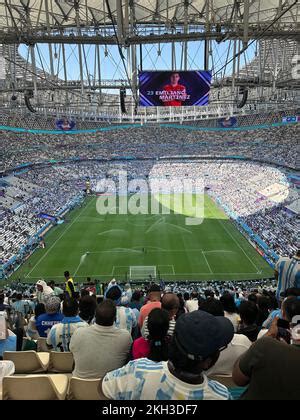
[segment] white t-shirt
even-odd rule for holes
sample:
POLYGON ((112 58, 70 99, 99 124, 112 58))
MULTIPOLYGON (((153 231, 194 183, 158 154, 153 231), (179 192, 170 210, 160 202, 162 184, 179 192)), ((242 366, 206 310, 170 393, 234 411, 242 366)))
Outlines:
POLYGON ((233 369, 235 363, 237 359, 249 349, 252 343, 245 335, 239 334, 235 334, 233 339, 226 349, 221 352, 218 360, 216 364, 208 371, 205 373, 209 376, 214 375, 226 375, 231 376, 233 369))
POLYGON ((113 400, 226 400, 231 399, 231 395, 227 388, 218 382, 210 380, 204 374, 204 380, 202 384, 194 385, 185 383, 174 376, 169 371, 167 362, 161 362, 157 363, 145 358, 141 358, 130 362, 121 368, 106 374, 103 380, 102 387, 103 392, 106 397, 113 400))
POLYGON ((240 319, 240 316, 236 313, 229 313, 225 311, 224 316, 232 322, 234 329, 235 332, 237 332, 240 319))
POLYGON ((193 299, 186 301, 185 306, 188 312, 191 312, 195 311, 199 309, 199 303, 197 298, 195 299, 193 299))
POLYGON ((265 336, 265 334, 270 330, 266 329, 261 329, 257 337, 257 341, 258 340, 261 338, 265 336))

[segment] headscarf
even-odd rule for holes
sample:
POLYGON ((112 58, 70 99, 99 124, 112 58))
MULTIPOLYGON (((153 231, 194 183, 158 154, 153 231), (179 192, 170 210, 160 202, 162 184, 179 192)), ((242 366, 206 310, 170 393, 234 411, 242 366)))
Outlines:
POLYGON ((117 296, 119 296, 118 298, 114 299, 112 299, 118 307, 121 303, 123 290, 122 289, 119 285, 115 283, 116 284, 108 285, 108 286, 105 292, 104 297, 105 299, 109 298, 107 296, 108 292, 115 292, 117 296))
POLYGON ((51 314, 53 314, 59 312, 61 302, 59 297, 52 295, 45 298, 45 307, 46 313, 51 314))
POLYGON ((44 280, 38 280, 36 284, 36 286, 39 285, 43 287, 43 291, 41 292, 37 290, 37 299, 39 303, 45 303, 47 296, 50 296, 54 294, 54 293, 53 289, 49 286, 47 284, 44 280))

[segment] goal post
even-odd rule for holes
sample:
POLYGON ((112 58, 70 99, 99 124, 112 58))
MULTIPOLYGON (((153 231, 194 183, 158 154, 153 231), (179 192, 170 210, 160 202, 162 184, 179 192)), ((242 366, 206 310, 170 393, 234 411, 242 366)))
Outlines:
POLYGON ((155 280, 157 277, 157 271, 156 266, 130 266, 129 269, 129 278, 131 281, 138 280, 155 280))

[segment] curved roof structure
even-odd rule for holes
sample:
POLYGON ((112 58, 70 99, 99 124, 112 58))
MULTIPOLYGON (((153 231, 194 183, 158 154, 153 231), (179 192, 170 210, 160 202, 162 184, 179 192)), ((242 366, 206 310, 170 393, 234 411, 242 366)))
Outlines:
POLYGON ((99 26, 111 23, 111 14, 117 21, 122 10, 122 17, 126 25, 126 20, 135 24, 173 24, 181 25, 186 23, 193 24, 231 24, 235 18, 241 22, 247 20, 250 25, 258 25, 272 22, 281 12, 294 5, 277 23, 277 26, 295 28, 299 24, 300 6, 295 0, 208 0, 138 0, 134 1, 126 0, 51 0, 5 0, 0 2, 0 28, 14 28, 19 31, 30 26, 33 29, 45 27, 52 28, 70 27, 79 25, 90 26, 99 26))
POLYGON ((126 101, 132 110, 132 116, 136 112, 138 92, 138 71, 147 68, 157 70, 169 68, 180 70, 192 70, 200 67, 213 72, 211 102, 228 107, 239 105, 241 96, 249 93, 248 102, 273 104, 299 101, 299 78, 294 76, 297 67, 300 48, 300 0, 0 0, 0 90, 5 106, 28 107, 29 98, 35 103, 36 108, 46 113, 87 113, 112 112, 112 101, 119 116, 119 93, 126 88, 128 92, 126 101), (20 55, 19 46, 24 47, 27 53, 20 55))

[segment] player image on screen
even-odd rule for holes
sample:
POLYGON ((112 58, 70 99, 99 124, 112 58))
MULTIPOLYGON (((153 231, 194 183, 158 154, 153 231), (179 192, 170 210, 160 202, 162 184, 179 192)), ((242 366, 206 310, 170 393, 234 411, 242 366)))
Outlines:
POLYGON ((170 84, 168 84, 163 87, 163 91, 161 96, 160 97, 161 101, 162 101, 164 106, 182 106, 183 102, 187 99, 186 87, 180 84, 179 83, 180 77, 179 73, 176 72, 171 74, 170 80, 170 84))

